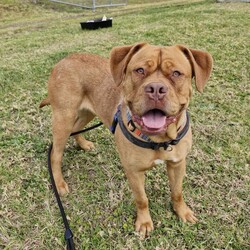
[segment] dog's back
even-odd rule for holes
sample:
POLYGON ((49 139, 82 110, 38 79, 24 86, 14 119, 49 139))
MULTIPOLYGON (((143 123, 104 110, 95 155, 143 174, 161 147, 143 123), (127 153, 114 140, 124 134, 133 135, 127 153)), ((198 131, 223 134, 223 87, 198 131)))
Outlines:
POLYGON ((64 109, 64 107, 69 105, 68 97, 75 96, 74 101, 76 104, 78 100, 78 109, 84 108, 89 110, 93 113, 98 115, 108 126, 112 121, 114 112, 120 99, 120 89, 115 85, 110 72, 109 60, 98 55, 88 54, 72 54, 58 62, 54 67, 48 81, 48 97, 43 100, 40 104, 40 108, 49 105, 53 102, 53 108, 64 109), (103 102, 103 104, 96 105, 94 104, 103 102), (92 107, 100 107, 100 110, 95 108, 92 107))

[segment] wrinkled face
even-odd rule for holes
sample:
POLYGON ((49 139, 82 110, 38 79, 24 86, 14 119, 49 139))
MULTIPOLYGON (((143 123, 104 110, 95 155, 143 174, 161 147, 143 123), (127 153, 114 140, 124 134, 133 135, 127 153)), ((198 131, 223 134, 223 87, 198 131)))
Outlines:
POLYGON ((132 113, 134 122, 138 124, 145 132, 154 134, 164 131, 169 124, 175 121, 176 118, 188 105, 192 90, 191 82, 192 78, 192 69, 190 62, 182 51, 177 46, 169 47, 159 47, 148 45, 142 48, 136 53, 132 57, 127 65, 123 81, 123 91, 124 99, 132 113))

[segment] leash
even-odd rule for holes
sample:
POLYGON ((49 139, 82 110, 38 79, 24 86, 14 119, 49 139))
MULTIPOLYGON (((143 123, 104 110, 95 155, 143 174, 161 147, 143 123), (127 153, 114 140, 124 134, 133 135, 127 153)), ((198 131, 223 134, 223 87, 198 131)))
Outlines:
POLYGON ((51 144, 48 151, 48 168, 49 170, 52 187, 58 204, 65 228, 65 232, 64 237, 67 243, 67 250, 75 250, 73 239, 73 235, 68 222, 63 206, 59 195, 56 187, 52 171, 51 165, 51 161, 50 157, 53 145, 53 143, 51 143, 51 144))
MULTIPOLYGON (((55 182, 52 171, 51 164, 51 152, 53 147, 53 143, 51 143, 51 144, 48 151, 48 168, 50 176, 52 187, 53 190, 57 201, 58 207, 59 207, 65 229, 64 237, 66 241, 67 245, 67 250, 75 250, 75 248, 73 238, 73 234, 70 228, 69 223, 66 216, 65 211, 63 206, 58 192, 56 187, 55 182)), ((97 124, 85 129, 70 134, 70 136, 72 136, 89 131, 94 129, 104 124, 101 122, 97 124)))

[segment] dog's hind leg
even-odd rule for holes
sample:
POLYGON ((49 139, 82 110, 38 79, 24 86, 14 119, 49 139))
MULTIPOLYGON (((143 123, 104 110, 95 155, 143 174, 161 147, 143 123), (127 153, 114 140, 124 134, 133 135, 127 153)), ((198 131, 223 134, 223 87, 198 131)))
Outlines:
MULTIPOLYGON (((84 126, 92 120, 95 116, 93 113, 87 110, 83 110, 85 111, 81 111, 81 115, 76 121, 73 128, 73 132, 75 132, 79 131, 84 128, 84 126)), ((90 141, 86 140, 82 135, 78 134, 79 135, 75 135, 74 138, 79 146, 84 150, 90 150, 94 148, 94 144, 90 141)))
POLYGON ((75 111, 70 110, 64 110, 64 112, 55 112, 54 110, 52 117, 52 124, 53 142, 53 146, 51 154, 51 160, 52 170, 57 189, 59 194, 63 195, 69 192, 69 190, 68 186, 63 177, 61 168, 62 164, 62 162, 63 152, 66 144, 74 125, 77 116, 75 111))

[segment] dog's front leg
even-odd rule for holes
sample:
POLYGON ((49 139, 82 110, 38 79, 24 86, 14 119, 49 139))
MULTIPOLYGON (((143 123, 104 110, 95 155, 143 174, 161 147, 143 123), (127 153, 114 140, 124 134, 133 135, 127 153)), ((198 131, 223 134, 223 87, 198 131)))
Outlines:
POLYGON ((194 212, 187 206, 183 199, 182 190, 182 184, 183 180, 186 170, 186 160, 184 159, 181 161, 176 163, 172 162, 168 162, 167 165, 168 178, 169 178, 171 193, 171 197, 173 205, 173 208, 177 215, 185 222, 190 221, 188 222, 194 223, 198 221, 198 219, 194 216, 194 212))
POLYGON ((144 171, 137 171, 129 169, 131 170, 127 171, 126 170, 126 174, 131 188, 133 193, 136 205, 137 211, 137 216, 135 226, 136 231, 138 231, 144 238, 144 236, 148 236, 149 234, 153 229, 153 223, 149 212, 148 203, 148 199, 145 192, 144 181, 145 183, 145 176, 144 171))

